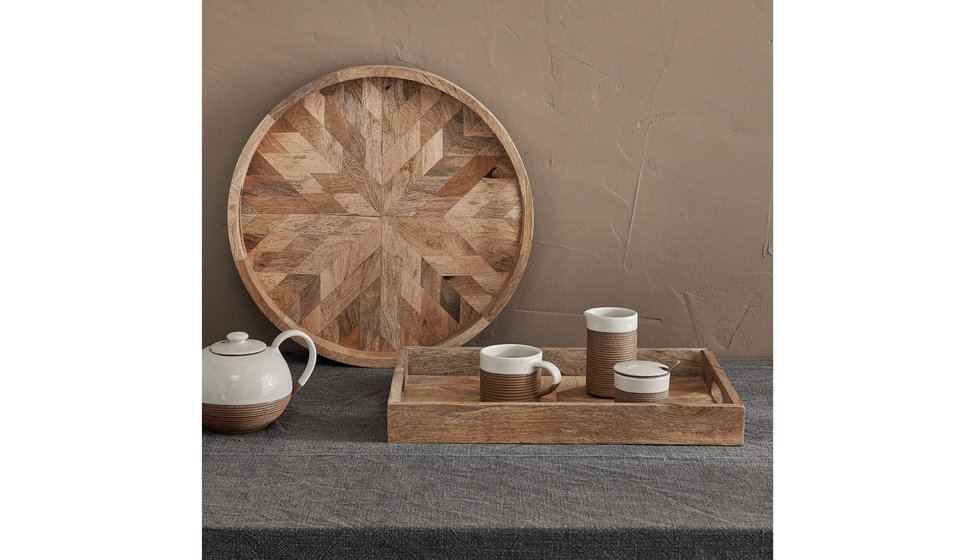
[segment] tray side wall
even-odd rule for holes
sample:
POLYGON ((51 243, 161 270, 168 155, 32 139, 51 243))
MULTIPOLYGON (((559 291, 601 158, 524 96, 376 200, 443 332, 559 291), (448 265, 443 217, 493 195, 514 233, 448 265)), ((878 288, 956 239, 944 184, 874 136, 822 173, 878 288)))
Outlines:
POLYGON ((716 402, 735 404, 739 406, 744 406, 723 369, 710 349, 702 349, 702 376, 705 383, 714 398, 716 402))
POLYGON ((409 357, 406 350, 403 347, 398 353, 396 363, 389 394, 388 405, 401 402, 402 398, 402 393, 404 389, 408 371, 408 363, 409 357))
POLYGON ((696 406, 629 404, 550 403, 546 405, 491 403, 462 405, 396 403, 389 406, 388 441, 395 443, 514 443, 743 445, 744 408, 732 405, 696 406))

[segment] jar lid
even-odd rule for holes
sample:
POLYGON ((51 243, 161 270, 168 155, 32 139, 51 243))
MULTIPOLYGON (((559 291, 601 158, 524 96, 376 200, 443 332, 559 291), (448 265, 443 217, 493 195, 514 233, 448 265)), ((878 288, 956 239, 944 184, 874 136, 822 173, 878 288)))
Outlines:
POLYGON ((232 356, 237 356, 255 354, 260 352, 266 349, 266 344, 261 341, 248 338, 248 334, 240 331, 228 333, 225 340, 212 344, 209 348, 211 352, 219 355, 232 356))
POLYGON ((613 368, 616 373, 630 377, 646 378, 659 377, 669 375, 668 366, 662 363, 658 362, 638 360, 616 363, 613 368))

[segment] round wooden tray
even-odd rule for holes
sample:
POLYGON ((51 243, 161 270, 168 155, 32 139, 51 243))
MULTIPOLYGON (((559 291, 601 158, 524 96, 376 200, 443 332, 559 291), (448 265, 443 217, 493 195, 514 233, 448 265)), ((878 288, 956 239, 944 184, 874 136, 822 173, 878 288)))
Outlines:
POLYGON ((378 367, 393 367, 399 346, 459 346, 474 337, 501 311, 513 293, 525 269, 532 239, 533 212, 526 171, 517 149, 500 123, 480 102, 454 84, 427 72, 395 66, 361 66, 338 71, 309 83, 286 98, 264 118, 245 145, 234 172, 229 196, 228 227, 234 260, 249 293, 267 317, 282 329, 298 328, 310 334, 320 355, 345 363, 378 367))

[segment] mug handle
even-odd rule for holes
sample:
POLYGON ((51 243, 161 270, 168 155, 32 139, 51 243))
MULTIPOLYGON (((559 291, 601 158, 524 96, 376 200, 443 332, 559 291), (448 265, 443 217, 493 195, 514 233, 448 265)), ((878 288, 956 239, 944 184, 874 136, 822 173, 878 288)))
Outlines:
POLYGON ((277 350, 282 342, 291 337, 298 337, 304 340, 308 349, 309 353, 308 361, 306 367, 297 382, 295 382, 290 396, 293 397, 308 380, 315 366, 317 353, 315 345, 310 337, 305 333, 299 330, 286 330, 276 337, 272 343, 271 347, 277 350))
POLYGON ((558 368, 550 362, 544 361, 533 363, 531 367, 539 367, 543 368, 549 372, 552 378, 553 382, 549 387, 535 394, 536 399, 547 395, 556 390, 561 381, 561 374, 558 368))

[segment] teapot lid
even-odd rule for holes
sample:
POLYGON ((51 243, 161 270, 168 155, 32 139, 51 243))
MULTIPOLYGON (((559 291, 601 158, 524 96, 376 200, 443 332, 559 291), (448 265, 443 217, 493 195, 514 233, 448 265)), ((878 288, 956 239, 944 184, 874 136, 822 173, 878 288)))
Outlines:
POLYGON ((228 333, 225 340, 212 344, 209 348, 211 352, 219 355, 232 356, 238 356, 254 354, 258 353, 266 349, 266 344, 258 340, 248 338, 248 334, 240 331, 228 333))

